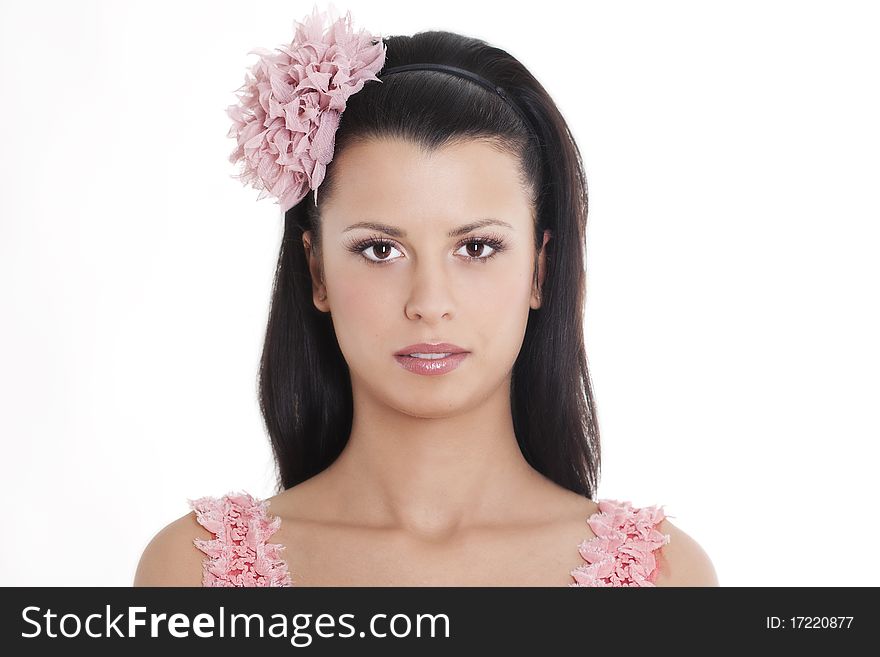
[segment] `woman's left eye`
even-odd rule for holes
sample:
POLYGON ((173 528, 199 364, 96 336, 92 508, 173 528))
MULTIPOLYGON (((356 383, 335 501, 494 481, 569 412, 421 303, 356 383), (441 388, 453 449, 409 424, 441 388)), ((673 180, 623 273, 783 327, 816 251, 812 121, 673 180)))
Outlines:
POLYGON ((461 248, 467 251, 464 255, 475 260, 487 260, 494 256, 500 250, 500 246, 494 246, 487 241, 479 240, 471 240, 471 241, 464 243, 461 248), (491 251, 488 256, 484 255, 487 246, 491 251), (472 253, 470 248, 467 247, 476 247, 476 252, 472 253))

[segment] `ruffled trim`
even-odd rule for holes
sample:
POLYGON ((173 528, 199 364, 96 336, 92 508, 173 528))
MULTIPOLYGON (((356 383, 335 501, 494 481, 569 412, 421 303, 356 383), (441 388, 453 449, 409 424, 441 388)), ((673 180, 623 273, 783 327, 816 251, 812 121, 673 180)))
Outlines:
POLYGON ((270 502, 257 500, 245 492, 233 492, 218 498, 208 496, 187 502, 196 513, 198 522, 216 536, 212 540, 194 539, 193 544, 207 555, 203 563, 203 587, 267 587, 294 586, 286 563, 279 555, 285 546, 266 542, 280 527, 281 518, 277 516, 270 518, 267 512, 270 502))
POLYGON ((662 506, 635 508, 630 502, 610 499, 598 500, 599 510, 586 521, 597 536, 584 540, 579 546, 579 552, 586 563, 573 569, 570 574, 576 580, 568 586, 585 587, 613 587, 654 586, 658 572, 654 551, 670 542, 670 535, 661 533, 655 526, 666 517, 662 506))

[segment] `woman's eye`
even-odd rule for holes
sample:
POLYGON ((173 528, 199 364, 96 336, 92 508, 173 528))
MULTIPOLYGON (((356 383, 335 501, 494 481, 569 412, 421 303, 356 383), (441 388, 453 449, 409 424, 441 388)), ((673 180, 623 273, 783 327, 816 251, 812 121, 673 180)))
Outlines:
POLYGON ((465 250, 464 256, 476 260, 484 260, 492 257, 495 253, 496 249, 488 243, 478 240, 464 243, 461 248, 465 250), (486 249, 490 249, 491 251, 487 256, 486 254, 486 249))
POLYGON ((389 257, 390 250, 397 250, 392 244, 385 242, 378 242, 368 245, 363 249, 362 253, 376 255, 376 260, 370 257, 365 255, 369 261, 379 263, 386 262, 394 258, 389 257))

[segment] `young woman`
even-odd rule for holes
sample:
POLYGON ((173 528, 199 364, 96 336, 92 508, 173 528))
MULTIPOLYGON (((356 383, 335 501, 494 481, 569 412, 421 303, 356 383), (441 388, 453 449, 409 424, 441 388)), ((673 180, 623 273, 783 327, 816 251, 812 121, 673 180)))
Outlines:
POLYGON ((349 15, 328 27, 317 12, 298 25, 294 43, 261 56, 240 105, 229 108, 239 145, 231 160, 246 163, 241 178, 278 199, 284 213, 284 229, 260 371, 259 397, 278 468, 278 494, 261 501, 242 491, 190 500, 192 510, 156 534, 141 558, 134 585, 279 586, 717 586, 713 565, 699 544, 667 519, 661 507, 633 507, 629 502, 595 498, 600 468, 599 432, 583 340, 587 187, 579 152, 565 121, 544 88, 516 58, 480 40, 440 30, 380 39, 351 31, 349 15))

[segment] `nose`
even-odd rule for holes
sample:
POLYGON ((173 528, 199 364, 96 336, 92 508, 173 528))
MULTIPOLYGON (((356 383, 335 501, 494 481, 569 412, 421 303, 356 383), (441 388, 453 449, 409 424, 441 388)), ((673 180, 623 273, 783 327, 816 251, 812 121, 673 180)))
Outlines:
POLYGON ((454 292, 447 276, 442 267, 422 267, 420 271, 415 272, 409 296, 406 303, 405 312, 409 319, 421 319, 430 323, 436 322, 442 319, 450 319, 454 313, 454 292))

